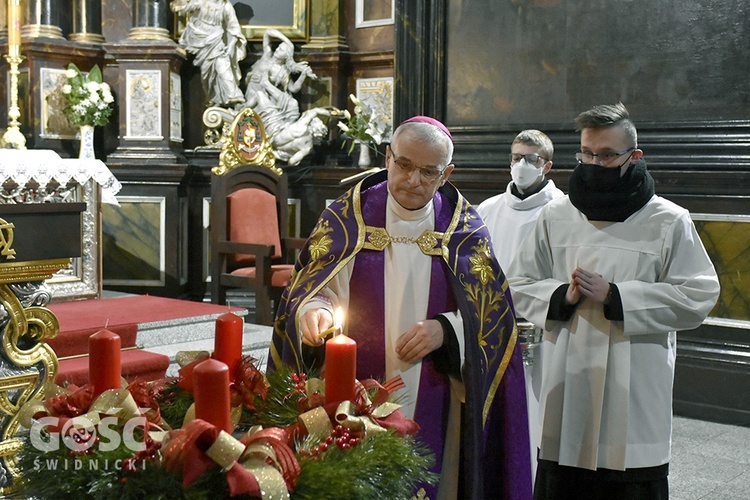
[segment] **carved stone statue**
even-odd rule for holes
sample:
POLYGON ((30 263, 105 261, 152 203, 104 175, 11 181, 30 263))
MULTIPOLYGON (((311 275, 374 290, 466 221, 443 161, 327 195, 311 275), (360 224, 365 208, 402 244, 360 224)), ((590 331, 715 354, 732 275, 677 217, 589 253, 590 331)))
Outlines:
POLYGON ((300 118, 299 105, 293 95, 301 90, 302 86, 307 78, 318 79, 306 61, 296 62, 293 57, 294 53, 294 46, 288 38, 276 29, 270 28, 264 32, 263 41, 263 52, 261 56, 253 65, 245 78, 246 85, 245 98, 246 105, 254 108, 263 119, 267 128, 272 129, 276 128, 277 124, 268 122, 270 120, 279 121, 278 125, 291 123, 300 118), (272 36, 281 42, 274 48, 272 44, 272 36), (263 115, 270 114, 268 119, 263 115), (266 113, 270 109, 274 113, 266 113))
POLYGON ((245 101, 244 96, 239 86, 241 76, 238 62, 245 58, 247 42, 242 32, 233 7, 228 0, 173 0, 170 5, 174 13, 187 15, 187 23, 180 37, 179 45, 195 56, 193 63, 200 68, 203 89, 210 106, 232 107, 245 101))
POLYGON ((314 144, 314 139, 325 137, 328 132, 328 126, 321 120, 320 116, 340 115, 337 109, 313 108, 302 113, 299 119, 292 123, 287 125, 270 138, 276 158, 287 162, 289 166, 296 166, 312 151, 314 144))
POLYGON ((262 120, 264 132, 273 150, 273 155, 277 160, 284 161, 290 166, 296 166, 311 152, 316 138, 324 137, 328 132, 328 127, 320 117, 341 116, 341 111, 335 108, 314 108, 300 113, 299 104, 293 94, 300 91, 306 79, 318 79, 306 61, 296 62, 294 58, 294 46, 288 38, 276 29, 268 28, 263 36, 263 52, 258 60, 252 66, 245 78, 246 86, 244 103, 233 109, 208 108, 204 113, 203 123, 211 129, 206 135, 206 139, 210 146, 221 147, 228 125, 243 109, 252 108, 262 120), (278 40, 278 45, 274 48, 272 39, 278 40))

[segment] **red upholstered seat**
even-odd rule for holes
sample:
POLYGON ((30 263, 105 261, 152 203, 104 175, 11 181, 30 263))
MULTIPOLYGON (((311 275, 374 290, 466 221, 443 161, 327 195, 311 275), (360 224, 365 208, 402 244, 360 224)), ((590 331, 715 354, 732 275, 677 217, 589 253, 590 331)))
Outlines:
MULTIPOLYGON (((271 276, 270 281, 272 286, 284 288, 289 284, 294 266, 290 264, 285 264, 281 265, 272 265, 270 269, 271 276)), ((255 267, 242 267, 244 268, 239 268, 229 273, 234 276, 253 278, 256 276, 256 271, 255 267)))
MULTIPOLYGON (((273 245, 271 256, 272 260, 278 260, 282 257, 278 218, 276 211, 276 200, 273 194, 258 188, 244 188, 227 195, 227 230, 230 241, 268 245, 273 245), (239 221, 232 225, 231 221, 239 221)), ((228 256, 229 262, 234 265, 253 265, 255 261, 255 254, 233 254, 228 256)))

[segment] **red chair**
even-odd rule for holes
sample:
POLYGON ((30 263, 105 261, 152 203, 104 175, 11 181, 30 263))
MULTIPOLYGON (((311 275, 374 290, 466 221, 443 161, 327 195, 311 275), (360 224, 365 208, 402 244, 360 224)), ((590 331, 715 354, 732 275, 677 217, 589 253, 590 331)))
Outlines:
POLYGON ((226 304, 227 288, 249 289, 255 293, 255 320, 256 324, 273 325, 274 310, 285 287, 289 284, 293 267, 293 249, 300 249, 306 240, 288 237, 288 195, 287 178, 285 173, 278 174, 270 168, 256 165, 241 165, 221 175, 212 175, 211 194, 211 301, 218 304, 226 304))

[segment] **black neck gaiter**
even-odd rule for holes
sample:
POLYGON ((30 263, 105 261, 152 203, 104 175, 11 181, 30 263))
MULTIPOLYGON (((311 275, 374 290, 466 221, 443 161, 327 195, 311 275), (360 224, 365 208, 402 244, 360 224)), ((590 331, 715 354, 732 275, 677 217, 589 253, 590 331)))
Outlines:
POLYGON ((654 182, 647 169, 645 161, 639 160, 632 164, 624 176, 620 177, 620 168, 607 168, 593 164, 580 164, 574 169, 569 182, 569 197, 572 204, 590 220, 622 222, 645 205, 654 193, 654 182))

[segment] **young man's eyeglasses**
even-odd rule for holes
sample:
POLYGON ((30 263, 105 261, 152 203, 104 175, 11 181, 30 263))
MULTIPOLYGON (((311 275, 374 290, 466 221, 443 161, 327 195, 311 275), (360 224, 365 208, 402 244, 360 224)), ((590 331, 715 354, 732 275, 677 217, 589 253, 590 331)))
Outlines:
POLYGON ((419 171, 421 180, 425 182, 433 182, 439 178, 444 172, 447 167, 442 169, 432 166, 425 166, 421 167, 414 164, 407 159, 399 158, 391 147, 390 149, 392 154, 391 156, 394 163, 398 166, 400 171, 407 176, 410 176, 415 169, 419 171))
POLYGON ((515 164, 519 162, 524 158, 528 164, 537 165, 540 160, 548 161, 548 159, 536 154, 525 154, 510 153, 509 158, 511 165, 515 164))
POLYGON ((605 152, 597 154, 590 152, 584 152, 580 151, 575 153, 575 157, 579 163, 594 163, 598 159, 601 164, 607 164, 619 157, 636 149, 635 147, 631 147, 621 152, 605 152))

